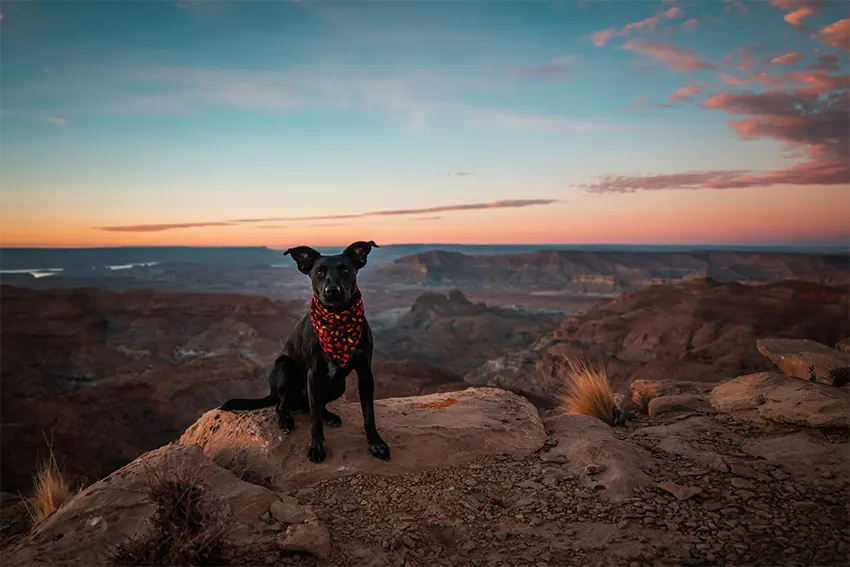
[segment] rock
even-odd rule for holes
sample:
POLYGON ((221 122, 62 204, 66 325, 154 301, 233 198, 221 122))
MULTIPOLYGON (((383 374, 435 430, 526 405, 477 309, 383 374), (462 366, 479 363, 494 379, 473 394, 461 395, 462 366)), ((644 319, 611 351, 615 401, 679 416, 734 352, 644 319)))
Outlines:
POLYGON ((312 519, 302 524, 295 524, 288 527, 285 533, 281 534, 278 543, 279 548, 284 551, 295 552, 306 552, 320 559, 326 558, 331 553, 331 545, 330 534, 328 530, 321 522, 316 519, 312 519))
POLYGON ((702 488, 690 486, 685 486, 679 485, 671 481, 666 481, 658 484, 657 486, 673 495, 676 499, 682 501, 687 500, 702 492, 702 488))
POLYGON ((703 394, 675 394, 656 397, 650 400, 648 406, 648 416, 655 417, 668 413, 679 411, 689 411, 706 409, 709 407, 708 402, 708 397, 703 394))
POLYGON ((660 380, 647 380, 639 379, 632 382, 629 387, 632 394, 632 402, 642 409, 647 410, 651 401, 656 398, 667 396, 674 396, 684 394, 697 394, 710 392, 714 384, 688 381, 660 380))
POLYGON ((733 463, 730 467, 731 473, 739 477, 753 480, 770 481, 770 477, 738 463, 733 463))
POLYGON ((605 464, 598 465, 600 464, 590 464, 585 467, 584 473, 587 475, 595 475, 603 472, 606 468, 605 464))
POLYGON ((723 472, 725 473, 730 471, 729 467, 725 460, 718 454, 716 457, 709 465, 711 469, 719 472, 723 472))
POLYGON ((751 490, 756 486, 752 482, 743 478, 734 477, 730 480, 730 484, 735 488, 740 489, 751 490))
POLYGON ((814 341, 802 339, 781 339, 775 338, 757 340, 757 347, 759 352, 768 358, 787 375, 806 380, 810 380, 810 367, 812 367, 818 381, 827 384, 833 384, 829 373, 833 368, 850 366, 850 355, 814 341))
MULTIPOLYGON (((843 479, 845 483, 850 482, 850 447, 847 442, 829 443, 817 431, 806 431, 787 435, 781 435, 754 439, 742 446, 742 450, 753 457, 763 459, 773 464, 780 465, 797 477, 818 481, 824 472, 830 472, 843 479)), ((788 476, 780 471, 773 471, 772 475, 780 481, 788 476)))
POLYGON ((272 504, 269 511, 271 515, 277 521, 288 524, 298 524, 317 518, 316 514, 311 510, 304 506, 299 506, 294 498, 290 498, 284 501, 279 501, 272 504))
POLYGON ((115 548, 137 534, 145 532, 154 515, 154 508, 148 501, 150 483, 155 481, 155 475, 164 474, 166 480, 192 478, 195 485, 203 487, 202 495, 205 505, 228 511, 226 540, 237 547, 250 541, 253 533, 259 532, 267 525, 261 518, 280 498, 268 489, 239 480, 234 474, 218 466, 197 447, 171 444, 142 455, 134 461, 76 495, 19 542, 13 551, 3 551, 3 565, 98 565, 102 563, 104 550, 115 548))
POLYGON ((558 445, 549 452, 550 459, 562 454, 566 462, 564 468, 577 477, 585 489, 598 490, 596 494, 615 501, 620 501, 631 497, 633 488, 653 486, 652 478, 643 472, 642 467, 654 465, 654 460, 650 454, 639 446, 617 439, 613 434, 611 428, 595 418, 582 415, 570 415, 562 414, 544 420, 551 437, 558 439, 558 445), (594 475, 584 474, 586 470, 598 470, 594 475))
POLYGON ((693 416, 667 425, 646 427, 638 430, 640 433, 656 440, 658 444, 658 448, 668 453, 681 456, 694 461, 704 466, 712 467, 719 457, 717 453, 705 449, 703 444, 706 439, 733 437, 733 432, 710 417, 706 416, 693 416))
POLYGON ((773 421, 816 428, 847 427, 850 422, 850 399, 844 390, 822 384, 808 382, 774 373, 763 372, 739 377, 725 382, 712 389, 709 399, 712 406, 720 412, 738 412, 744 410, 756 410, 757 414, 763 418, 773 421))
POLYGON ((274 477, 278 491, 296 489, 323 479, 360 473, 389 474, 415 472, 434 467, 469 463, 482 456, 504 453, 522 458, 542 448, 546 436, 537 411, 531 403, 513 393, 493 388, 471 388, 466 390, 406 398, 390 398, 375 401, 375 411, 378 430, 393 452, 390 462, 376 459, 369 452, 362 429, 361 405, 340 401, 332 402, 328 408, 343 417, 342 428, 325 428, 327 459, 319 465, 312 464, 305 455, 310 436, 307 414, 295 413, 296 428, 291 434, 283 434, 278 427, 273 408, 252 412, 235 412, 209 411, 184 433, 178 443, 199 445, 210 453, 232 446, 252 446, 262 451, 267 462, 278 468, 274 477))

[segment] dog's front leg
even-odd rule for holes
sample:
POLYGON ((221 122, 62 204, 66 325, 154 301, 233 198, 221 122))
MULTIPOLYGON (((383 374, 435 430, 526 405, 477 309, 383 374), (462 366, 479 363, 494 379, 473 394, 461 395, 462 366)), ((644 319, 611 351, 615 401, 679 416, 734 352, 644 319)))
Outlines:
POLYGON ((307 379, 309 407, 309 412, 311 424, 311 439, 307 452, 309 460, 314 463, 320 463, 326 458, 326 451, 324 443, 323 426, 323 415, 325 407, 325 393, 321 379, 316 370, 310 370, 307 379))
POLYGON ((363 417, 367 441, 371 452, 374 457, 386 460, 390 460, 390 449, 378 433, 375 422, 374 409, 374 379, 371 368, 371 364, 367 361, 357 368, 358 386, 358 390, 363 417))

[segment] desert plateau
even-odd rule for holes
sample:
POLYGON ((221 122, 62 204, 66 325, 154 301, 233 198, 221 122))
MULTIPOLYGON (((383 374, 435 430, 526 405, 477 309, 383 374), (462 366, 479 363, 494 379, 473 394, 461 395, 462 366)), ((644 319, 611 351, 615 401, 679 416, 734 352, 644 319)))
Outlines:
MULTIPOLYGON (((296 432, 284 435, 269 410, 227 413, 213 408, 232 396, 260 397, 266 393, 265 377, 286 336, 309 305, 303 296, 274 299, 249 293, 150 289, 103 290, 93 287, 1 286, 4 558, 10 564, 139 564, 131 543, 154 530, 164 511, 144 494, 150 485, 166 480, 204 488, 194 505, 207 523, 227 522, 215 564, 249 565, 610 564, 834 564, 848 553, 848 388, 839 375, 848 371, 849 287, 795 279, 795 266, 808 275, 812 257, 774 271, 778 279, 718 281, 686 273, 677 281, 632 283, 633 289, 610 294, 580 288, 523 306, 517 297, 533 298, 541 277, 514 259, 492 258, 510 284, 491 292, 485 285, 446 289, 437 282, 404 282, 398 286, 362 285, 368 317, 375 322, 376 417, 394 456, 387 463, 372 459, 362 445, 356 376, 349 377, 345 396, 329 406, 342 417, 343 427, 327 432, 330 455, 320 466, 308 463, 301 448, 308 440, 307 414, 296 414, 296 432), (85 488, 32 528, 20 495, 26 495, 48 440, 71 485, 85 488), (616 409, 626 420, 616 424, 604 409, 577 413, 564 410, 570 359, 602 363, 616 409)), ((450 269, 438 262, 447 283, 462 285, 467 266, 450 269)), ((375 282, 409 264, 405 257, 376 268, 375 282)), ((552 285, 569 277, 548 275, 552 285)))

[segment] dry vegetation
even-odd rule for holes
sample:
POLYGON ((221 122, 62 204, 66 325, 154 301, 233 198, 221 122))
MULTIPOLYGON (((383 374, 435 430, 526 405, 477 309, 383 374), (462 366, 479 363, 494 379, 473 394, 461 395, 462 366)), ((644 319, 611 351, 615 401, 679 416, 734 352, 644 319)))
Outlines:
POLYGON ((193 566, 225 564, 222 558, 227 530, 227 512, 219 503, 210 501, 207 488, 202 481, 203 475, 201 469, 184 466, 162 470, 148 469, 149 484, 147 496, 155 511, 145 530, 114 550, 111 559, 113 564, 129 566, 134 565, 170 566, 174 565, 193 566))
POLYGON ((40 462, 33 478, 33 494, 29 500, 28 509, 34 525, 41 522, 51 515, 77 492, 72 486, 58 465, 53 449, 52 444, 48 442, 48 456, 40 462))
POLYGON ((595 417, 612 426, 622 424, 625 420, 625 415, 616 405, 613 391, 606 373, 604 369, 595 367, 584 361, 565 358, 563 363, 560 367, 560 373, 563 384, 563 392, 560 396, 561 407, 564 412, 571 414, 580 414, 595 417))

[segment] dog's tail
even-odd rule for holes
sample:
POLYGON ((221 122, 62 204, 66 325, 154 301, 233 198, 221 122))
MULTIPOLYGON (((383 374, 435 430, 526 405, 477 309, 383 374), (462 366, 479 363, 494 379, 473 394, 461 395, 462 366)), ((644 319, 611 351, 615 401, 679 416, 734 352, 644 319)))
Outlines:
POLYGON ((242 410, 253 410, 272 406, 277 402, 278 398, 274 393, 271 393, 264 398, 256 399, 242 399, 238 398, 229 400, 220 406, 218 409, 225 411, 242 410))

